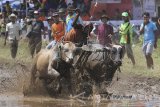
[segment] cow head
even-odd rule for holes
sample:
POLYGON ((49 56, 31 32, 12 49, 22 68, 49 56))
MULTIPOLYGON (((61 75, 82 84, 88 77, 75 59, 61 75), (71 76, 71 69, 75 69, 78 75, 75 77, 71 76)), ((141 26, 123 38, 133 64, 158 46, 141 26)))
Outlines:
POLYGON ((122 63, 122 59, 124 54, 124 50, 122 46, 120 45, 112 45, 111 47, 111 51, 109 52, 111 52, 110 56, 112 60, 116 65, 120 66, 122 63))
POLYGON ((73 64, 74 59, 76 55, 80 54, 80 52, 82 49, 81 48, 76 46, 74 43, 70 42, 66 42, 66 43, 61 44, 62 52, 62 56, 64 60, 68 63, 73 64))

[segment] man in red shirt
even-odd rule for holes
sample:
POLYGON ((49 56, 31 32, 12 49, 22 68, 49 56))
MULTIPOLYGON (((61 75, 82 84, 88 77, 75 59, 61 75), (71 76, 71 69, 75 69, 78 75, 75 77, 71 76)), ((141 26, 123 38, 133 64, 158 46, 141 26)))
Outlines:
POLYGON ((101 18, 102 23, 98 26, 98 40, 101 45, 106 46, 110 46, 110 45, 112 42, 111 37, 113 34, 113 27, 112 26, 107 24, 107 23, 109 19, 110 18, 106 15, 102 15, 101 18))

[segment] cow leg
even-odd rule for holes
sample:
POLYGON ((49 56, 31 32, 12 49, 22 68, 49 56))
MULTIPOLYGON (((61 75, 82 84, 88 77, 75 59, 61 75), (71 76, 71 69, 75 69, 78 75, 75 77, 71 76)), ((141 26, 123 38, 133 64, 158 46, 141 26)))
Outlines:
POLYGON ((53 76, 51 77, 56 78, 60 76, 60 74, 57 70, 53 69, 52 64, 52 60, 54 59, 50 59, 49 61, 48 70, 48 75, 53 76))
POLYGON ((60 75, 60 73, 56 70, 52 68, 53 69, 49 69, 48 71, 48 75, 54 78, 58 78, 60 75))

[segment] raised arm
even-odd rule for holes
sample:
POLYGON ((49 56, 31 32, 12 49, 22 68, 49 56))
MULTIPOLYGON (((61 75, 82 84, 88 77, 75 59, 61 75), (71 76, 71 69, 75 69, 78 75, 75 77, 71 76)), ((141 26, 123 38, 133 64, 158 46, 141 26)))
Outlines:
POLYGON ((80 15, 80 10, 78 9, 76 9, 76 12, 77 14, 73 22, 72 26, 74 27, 76 24, 80 15))

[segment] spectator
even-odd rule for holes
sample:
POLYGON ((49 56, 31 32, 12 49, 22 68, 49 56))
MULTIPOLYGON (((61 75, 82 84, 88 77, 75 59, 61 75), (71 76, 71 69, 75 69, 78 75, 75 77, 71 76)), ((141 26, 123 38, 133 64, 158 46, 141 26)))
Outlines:
POLYGON ((90 16, 90 12, 92 1, 93 0, 87 0, 85 4, 85 10, 88 14, 89 12, 89 16, 90 16))
POLYGON ((51 29, 52 31, 52 35, 55 41, 57 42, 61 40, 62 36, 64 36, 65 32, 65 26, 64 22, 60 21, 59 19, 59 15, 55 13, 53 15, 54 24, 53 22, 51 29))
POLYGON ((81 13, 85 12, 85 5, 84 0, 80 0, 78 1, 77 2, 77 7, 75 8, 81 9, 81 13))
POLYGON ((16 22, 17 16, 15 14, 11 14, 9 17, 9 19, 12 21, 6 25, 6 35, 4 45, 6 45, 6 41, 7 37, 8 37, 10 45, 11 54, 12 58, 15 58, 17 53, 18 46, 18 42, 20 39, 20 31, 21 29, 19 24, 17 23, 16 22))
POLYGON ((121 13, 119 9, 117 8, 115 11, 115 20, 121 20, 122 18, 121 17, 121 13))
POLYGON ((158 37, 160 37, 160 18, 158 18, 157 21, 156 26, 158 31, 157 34, 158 32, 158 37))
MULTIPOLYGON (((74 27, 72 26, 75 16, 76 18, 75 9, 72 5, 71 5, 67 7, 69 8, 67 10, 68 14, 66 18, 66 32, 68 32, 74 27)), ((82 21, 81 17, 79 17, 77 23, 83 25, 83 21, 82 21)))
POLYGON ((113 43, 112 42, 111 38, 113 34, 113 27, 107 24, 107 23, 109 19, 110 18, 106 15, 102 15, 101 18, 102 23, 98 26, 98 40, 101 45, 106 46, 111 46, 109 45, 113 43))
POLYGON ((41 5, 39 1, 37 0, 33 0, 34 8, 36 10, 38 10, 39 9, 41 5))
POLYGON ((65 0, 60 0, 59 2, 58 9, 62 9, 60 8, 66 9, 67 8, 67 4, 66 4, 65 0))
POLYGON ((81 16, 83 21, 89 21, 90 19, 90 14, 85 11, 84 11, 81 16))
POLYGON ((128 58, 130 58, 132 62, 133 65, 135 65, 135 61, 132 49, 132 43, 133 29, 131 24, 130 23, 129 18, 130 20, 128 13, 127 12, 123 12, 122 14, 122 18, 124 21, 120 26, 119 31, 120 37, 121 35, 120 40, 120 44, 125 47, 125 50, 127 54, 128 58))
POLYGON ((65 34, 65 26, 64 22, 59 20, 59 15, 56 13, 54 13, 52 17, 53 17, 54 22, 51 27, 52 32, 52 36, 54 40, 47 46, 47 49, 49 49, 53 46, 58 42, 61 41, 62 38, 65 34))
MULTIPOLYGON (((23 0, 23 3, 20 4, 20 8, 21 12, 20 10, 20 16, 21 18, 26 16, 26 0, 23 0)), ((27 1, 27 9, 29 9, 29 3, 27 1)))
POLYGON ((4 17, 2 13, 0 13, 0 36, 4 35, 3 36, 5 35, 5 21, 4 17))
POLYGON ((147 12, 146 11, 143 15, 143 17, 144 21, 141 25, 139 33, 144 35, 143 49, 143 53, 144 53, 147 65, 148 70, 149 69, 153 69, 154 67, 153 59, 152 57, 153 49, 156 48, 157 48, 157 28, 155 24, 153 22, 149 21, 150 17, 150 14, 147 12))
POLYGON ((71 0, 73 1, 71 5, 75 8, 77 8, 77 0, 71 0))
POLYGON ((48 25, 48 31, 49 41, 53 40, 52 39, 51 34, 51 27, 53 23, 52 17, 48 17, 47 19, 48 25))
POLYGON ((39 16, 38 20, 42 21, 42 22, 46 20, 45 15, 45 10, 43 9, 41 9, 40 13, 39 11, 39 16))
POLYGON ((32 27, 31 36, 29 38, 29 44, 30 52, 33 59, 33 56, 35 52, 35 49, 37 54, 41 49, 42 43, 42 38, 41 34, 43 33, 44 34, 44 25, 42 21, 40 20, 39 19, 39 12, 38 11, 34 11, 34 18, 32 22, 32 27), (42 30, 43 32, 41 32, 42 30))
POLYGON ((8 16, 12 13, 12 9, 10 5, 10 2, 8 1, 6 1, 5 9, 6 11, 7 16, 8 16))
POLYGON ((65 24, 66 16, 66 12, 64 8, 60 8, 58 12, 61 22, 62 20, 65 24))

